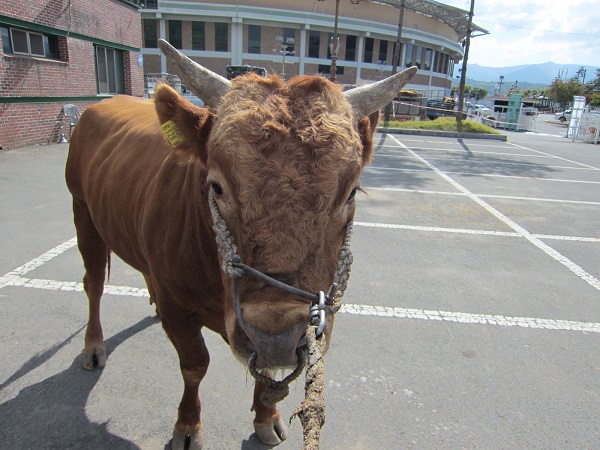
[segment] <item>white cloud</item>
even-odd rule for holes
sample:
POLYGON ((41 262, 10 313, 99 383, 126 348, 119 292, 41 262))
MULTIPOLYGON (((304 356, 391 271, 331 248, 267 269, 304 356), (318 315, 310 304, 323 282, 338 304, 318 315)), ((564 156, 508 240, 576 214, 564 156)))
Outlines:
MULTIPOLYGON (((551 61, 561 64, 580 64, 600 66, 600 7, 596 7, 588 0, 505 0, 501 1, 476 0, 474 22, 479 26, 490 31, 490 35, 472 39, 469 57, 470 62, 486 66, 504 66, 540 63, 551 61)), ((442 3, 468 10, 470 6, 470 0, 447 0, 442 3)))

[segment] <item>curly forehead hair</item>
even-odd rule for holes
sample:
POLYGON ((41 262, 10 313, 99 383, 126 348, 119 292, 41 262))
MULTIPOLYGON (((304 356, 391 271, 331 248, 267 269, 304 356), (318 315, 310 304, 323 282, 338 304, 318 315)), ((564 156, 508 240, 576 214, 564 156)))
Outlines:
POLYGON ((318 157, 319 149, 329 148, 333 145, 344 147, 356 147, 351 142, 357 143, 359 139, 352 126, 352 111, 345 101, 341 87, 320 76, 303 76, 297 77, 286 83, 276 75, 263 78, 252 74, 233 80, 233 91, 226 96, 217 113, 216 140, 222 132, 222 137, 243 136, 244 141, 254 145, 258 144, 266 150, 275 148, 277 144, 292 140, 317 153, 312 156, 318 157))

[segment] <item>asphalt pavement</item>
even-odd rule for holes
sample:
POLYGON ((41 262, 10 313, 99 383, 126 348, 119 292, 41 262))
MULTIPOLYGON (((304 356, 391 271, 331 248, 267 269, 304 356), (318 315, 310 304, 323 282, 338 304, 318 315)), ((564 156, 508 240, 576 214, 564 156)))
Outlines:
MULTIPOLYGON (((320 444, 323 449, 590 449, 600 449, 600 228, 600 146, 565 139, 566 127, 541 115, 534 132, 507 132, 508 142, 417 136, 377 134, 374 163, 364 172, 352 244, 355 260, 344 307, 337 317, 331 348, 326 357, 326 420, 320 444)), ((0 448, 161 449, 168 446, 183 386, 175 353, 149 305, 142 276, 115 258, 102 312, 109 357, 106 369, 89 372, 81 368, 81 352, 88 305, 80 284, 84 270, 75 244, 70 201, 63 174, 68 143, 0 152, 0 356, 0 448)), ((207 449, 267 449, 253 434, 251 406, 253 382, 219 336, 205 332, 212 362, 201 388, 202 410, 207 449)), ((300 404, 303 396, 303 381, 297 381, 279 408, 285 418, 300 404)), ((302 427, 296 419, 281 449, 301 449, 302 427)))

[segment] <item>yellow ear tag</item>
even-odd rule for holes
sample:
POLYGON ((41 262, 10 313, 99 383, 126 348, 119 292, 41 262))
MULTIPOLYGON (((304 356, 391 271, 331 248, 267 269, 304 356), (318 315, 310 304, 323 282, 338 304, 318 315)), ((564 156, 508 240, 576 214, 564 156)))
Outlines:
POLYGON ((185 137, 182 131, 173 120, 169 120, 161 125, 161 129, 173 147, 176 147, 180 145, 185 142, 185 137))

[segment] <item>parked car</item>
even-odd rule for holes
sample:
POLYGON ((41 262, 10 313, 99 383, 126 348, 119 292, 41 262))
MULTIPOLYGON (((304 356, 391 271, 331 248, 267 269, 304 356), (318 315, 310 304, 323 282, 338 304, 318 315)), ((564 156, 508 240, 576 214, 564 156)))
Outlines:
POLYGON ((491 109, 481 104, 476 104, 473 109, 476 114, 483 115, 487 115, 491 110, 491 109))
POLYGON ((558 120, 563 123, 567 121, 570 121, 572 113, 572 109, 571 111, 570 109, 565 111, 556 113, 555 114, 554 116, 555 120, 558 120))

